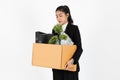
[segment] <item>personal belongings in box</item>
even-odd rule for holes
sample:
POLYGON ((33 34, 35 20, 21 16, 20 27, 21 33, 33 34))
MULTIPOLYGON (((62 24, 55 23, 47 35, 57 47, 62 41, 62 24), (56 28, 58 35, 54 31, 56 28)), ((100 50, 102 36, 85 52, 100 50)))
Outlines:
POLYGON ((49 40, 52 36, 53 35, 49 33, 45 33, 38 31, 36 31, 35 34, 35 42, 38 43, 48 43, 49 40))
POLYGON ((54 44, 67 45, 73 45, 74 43, 73 42, 68 35, 64 32, 63 33, 62 25, 58 24, 54 26, 53 31, 53 32, 57 34, 57 35, 52 36, 49 41, 48 43, 50 44, 54 44))

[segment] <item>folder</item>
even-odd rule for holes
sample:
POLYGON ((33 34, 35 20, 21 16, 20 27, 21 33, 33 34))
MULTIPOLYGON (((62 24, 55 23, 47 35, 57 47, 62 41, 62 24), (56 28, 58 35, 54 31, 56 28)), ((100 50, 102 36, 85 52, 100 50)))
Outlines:
POLYGON ((35 42, 38 43, 48 43, 49 40, 53 35, 49 33, 39 32, 41 31, 36 31, 35 34, 35 42))

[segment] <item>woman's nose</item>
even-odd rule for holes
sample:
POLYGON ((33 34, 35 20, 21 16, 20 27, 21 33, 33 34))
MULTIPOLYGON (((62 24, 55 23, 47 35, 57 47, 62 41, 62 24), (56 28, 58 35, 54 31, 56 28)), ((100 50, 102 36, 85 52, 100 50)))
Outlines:
POLYGON ((60 21, 60 18, 57 18, 58 21, 60 21))

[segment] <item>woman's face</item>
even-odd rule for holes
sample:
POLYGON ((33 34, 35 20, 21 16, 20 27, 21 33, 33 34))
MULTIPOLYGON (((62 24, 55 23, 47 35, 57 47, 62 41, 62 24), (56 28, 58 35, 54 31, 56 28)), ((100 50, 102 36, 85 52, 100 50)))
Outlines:
POLYGON ((60 25, 61 24, 62 25, 68 22, 68 18, 69 14, 65 14, 64 12, 60 11, 56 11, 56 18, 60 25))

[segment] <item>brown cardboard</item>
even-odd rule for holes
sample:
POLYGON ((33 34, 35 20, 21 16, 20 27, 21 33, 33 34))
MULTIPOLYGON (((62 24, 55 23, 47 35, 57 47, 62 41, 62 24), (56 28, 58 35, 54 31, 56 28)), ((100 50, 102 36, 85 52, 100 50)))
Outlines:
MULTIPOLYGON (((64 45, 50 44, 35 43, 33 43, 33 47, 32 60, 32 65, 35 66, 45 67, 49 68, 58 69, 65 70, 65 65, 68 60, 70 60, 74 53, 75 53, 76 49, 76 45, 64 45)), ((76 65, 71 65, 71 68, 68 70, 72 71, 76 71, 76 65)))

